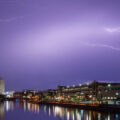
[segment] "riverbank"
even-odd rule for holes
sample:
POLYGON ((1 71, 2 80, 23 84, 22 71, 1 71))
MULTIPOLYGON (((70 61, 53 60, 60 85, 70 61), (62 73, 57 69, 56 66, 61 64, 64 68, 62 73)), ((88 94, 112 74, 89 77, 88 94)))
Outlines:
POLYGON ((105 112, 103 111, 108 112, 119 112, 120 114, 120 105, 116 105, 112 104, 114 105, 106 104, 96 104, 82 103, 67 102, 63 102, 51 101, 41 101, 35 102, 37 101, 31 101, 27 99, 17 99, 13 98, 15 99, 3 99, 6 101, 21 101, 19 102, 25 101, 29 103, 38 104, 51 105, 55 105, 63 107, 76 108, 88 110, 91 110, 105 112))
POLYGON ((101 104, 97 105, 89 104, 85 104, 71 103, 66 103, 52 102, 39 102, 39 104, 54 105, 61 106, 62 107, 77 108, 81 109, 92 110, 106 112, 120 112, 120 105, 115 105, 101 104))

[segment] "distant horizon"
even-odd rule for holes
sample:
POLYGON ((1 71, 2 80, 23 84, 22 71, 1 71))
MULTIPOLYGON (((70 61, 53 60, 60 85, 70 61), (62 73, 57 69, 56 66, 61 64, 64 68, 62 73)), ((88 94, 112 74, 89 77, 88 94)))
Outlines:
MULTIPOLYGON (((86 84, 90 84, 95 81, 101 83, 120 83, 120 82, 108 81, 96 80, 92 80, 88 82, 87 81, 82 83, 76 84, 74 84, 74 83, 70 85, 67 85, 63 84, 65 85, 61 85, 57 84, 59 85, 52 87, 54 88, 49 88, 39 89, 41 88, 36 89, 32 88, 33 89, 30 88, 26 89, 28 88, 24 88, 21 90, 17 90, 17 91, 17 92, 25 90, 31 90, 42 91, 52 89, 57 89, 58 86, 67 86, 72 87, 73 85, 78 86, 79 86, 79 84, 83 85, 86 84)), ((13 90, 6 90, 9 91, 16 91, 16 90, 12 89, 13 90)), ((4 79, 4 81, 5 81, 5 80, 4 79)))

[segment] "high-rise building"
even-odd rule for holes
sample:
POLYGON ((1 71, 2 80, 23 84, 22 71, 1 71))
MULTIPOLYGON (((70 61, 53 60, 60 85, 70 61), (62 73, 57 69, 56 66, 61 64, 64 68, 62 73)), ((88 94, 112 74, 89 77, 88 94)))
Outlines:
POLYGON ((5 89, 5 85, 4 80, 0 78, 0 94, 2 94, 3 93, 5 89))

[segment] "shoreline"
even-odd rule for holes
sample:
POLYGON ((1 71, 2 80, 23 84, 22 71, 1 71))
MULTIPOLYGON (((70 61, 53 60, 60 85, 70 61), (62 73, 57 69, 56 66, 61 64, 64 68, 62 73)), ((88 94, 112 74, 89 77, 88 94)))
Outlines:
POLYGON ((39 104, 50 105, 55 105, 63 107, 75 108, 87 110, 97 111, 106 112, 119 112, 120 114, 120 104, 119 106, 113 105, 106 105, 108 104, 102 105, 97 105, 99 106, 94 105, 90 106, 92 105, 85 105, 73 104, 67 103, 69 104, 64 103, 66 104, 62 103, 48 102, 39 102, 39 104))
MULTIPOLYGON (((120 114, 120 105, 116 105, 102 104, 95 105, 91 104, 86 104, 72 103, 63 103, 65 102, 62 103, 53 101, 49 102, 51 101, 44 101, 38 102, 30 101, 26 99, 19 99, 17 100, 21 102, 25 101, 29 103, 37 104, 42 105, 55 105, 63 107, 75 108, 87 110, 99 111, 104 112, 119 112, 120 114)), ((0 101, 0 102, 9 101, 16 101, 16 99, 6 99, 2 101, 0 101)))

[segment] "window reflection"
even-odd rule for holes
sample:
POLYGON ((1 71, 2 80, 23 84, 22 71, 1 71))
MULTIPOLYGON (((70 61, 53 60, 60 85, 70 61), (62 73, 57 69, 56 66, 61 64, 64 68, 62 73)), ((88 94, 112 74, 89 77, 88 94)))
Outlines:
POLYGON ((0 119, 3 119, 5 114, 4 111, 4 103, 0 103, 0 119))

